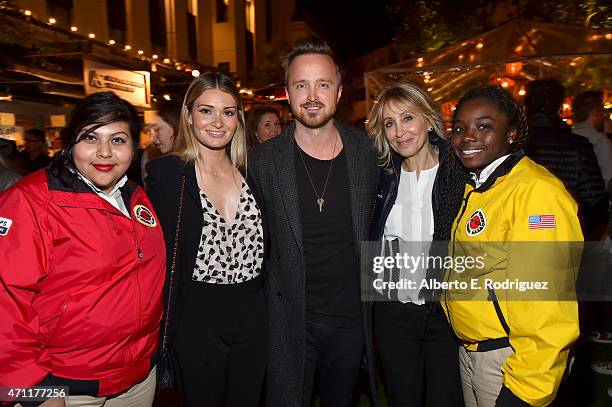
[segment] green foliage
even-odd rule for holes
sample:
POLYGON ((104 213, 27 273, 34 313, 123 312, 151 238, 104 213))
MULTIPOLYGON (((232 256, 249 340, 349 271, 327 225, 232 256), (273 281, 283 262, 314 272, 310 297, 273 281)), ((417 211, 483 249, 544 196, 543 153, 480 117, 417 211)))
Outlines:
POLYGON ((281 58, 290 48, 288 44, 283 43, 281 44, 270 44, 266 46, 263 60, 258 60, 251 74, 251 84, 256 88, 262 87, 271 84, 280 84, 284 83, 284 72, 280 62, 281 58))
POLYGON ((403 0, 392 0, 387 7, 387 11, 396 28, 395 43, 401 59, 414 56, 439 49, 477 35, 502 24, 513 18, 518 18, 532 21, 581 26, 587 25, 593 28, 612 28, 612 17, 609 0, 514 0, 496 1, 474 0, 417 0, 413 1, 403 0))

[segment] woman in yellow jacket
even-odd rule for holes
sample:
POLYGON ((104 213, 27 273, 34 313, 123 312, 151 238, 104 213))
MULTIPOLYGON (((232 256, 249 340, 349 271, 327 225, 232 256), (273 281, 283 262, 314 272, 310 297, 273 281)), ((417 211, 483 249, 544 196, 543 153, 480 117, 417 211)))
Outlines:
POLYGON ((498 87, 486 86, 469 90, 459 101, 453 117, 451 143, 454 154, 449 154, 449 189, 444 196, 436 222, 436 240, 450 240, 449 250, 455 266, 447 269, 444 275, 446 287, 440 298, 449 322, 464 345, 459 350, 461 377, 466 407, 543 406, 550 404, 555 396, 566 368, 569 348, 579 335, 577 305, 573 292, 580 255, 580 245, 568 243, 583 241, 577 214, 577 205, 559 180, 524 155, 523 150, 527 136, 527 126, 523 111, 508 92, 498 87))

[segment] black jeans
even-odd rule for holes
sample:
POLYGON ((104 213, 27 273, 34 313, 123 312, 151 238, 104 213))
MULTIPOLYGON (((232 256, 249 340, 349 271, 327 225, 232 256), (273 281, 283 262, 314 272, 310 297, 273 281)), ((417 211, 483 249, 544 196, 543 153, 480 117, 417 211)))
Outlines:
POLYGON ((180 376, 180 384, 179 388, 184 406, 211 407, 256 407, 260 396, 267 359, 267 331, 264 295, 261 276, 243 283, 229 285, 197 283, 185 304, 180 326, 173 343, 179 364, 180 376))
POLYGON ((309 407, 311 403, 315 373, 319 373, 319 388, 322 407, 339 407, 350 406, 353 401, 353 391, 359 376, 361 362, 364 346, 364 334, 362 324, 348 328, 335 326, 317 322, 306 321, 306 354, 303 407, 309 407))
POLYGON ((425 304, 421 306, 410 303, 404 304, 400 302, 376 302, 374 313, 374 332, 384 371, 390 407, 421 407, 425 406, 440 407, 464 407, 458 360, 458 345, 440 306, 436 303, 427 321, 425 304))

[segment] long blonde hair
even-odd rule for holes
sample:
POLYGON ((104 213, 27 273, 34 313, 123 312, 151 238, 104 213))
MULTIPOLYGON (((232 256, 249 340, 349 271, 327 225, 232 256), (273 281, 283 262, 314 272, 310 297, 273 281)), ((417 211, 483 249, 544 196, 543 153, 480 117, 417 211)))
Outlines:
POLYGON ((247 150, 245 130, 245 124, 243 104, 234 81, 228 76, 221 72, 214 72, 210 71, 200 75, 192 81, 186 93, 181 109, 178 135, 173 152, 178 155, 184 160, 188 162, 196 162, 199 156, 198 149, 198 141, 196 137, 193 125, 189 123, 189 117, 195 101, 199 97, 207 90, 212 89, 217 89, 229 94, 234 98, 237 108, 238 125, 231 141, 227 147, 226 151, 233 165, 238 168, 247 166, 247 150))
POLYGON ((422 114, 428 127, 434 129, 428 135, 445 138, 445 134, 443 117, 437 105, 429 95, 418 87, 412 84, 403 82, 405 83, 393 83, 384 87, 377 96, 374 105, 368 115, 368 122, 366 126, 366 132, 373 138, 380 162, 380 166, 384 168, 389 168, 391 161, 391 148, 385 134, 383 119, 383 111, 387 103, 394 102, 411 106, 416 110, 416 113, 422 114))

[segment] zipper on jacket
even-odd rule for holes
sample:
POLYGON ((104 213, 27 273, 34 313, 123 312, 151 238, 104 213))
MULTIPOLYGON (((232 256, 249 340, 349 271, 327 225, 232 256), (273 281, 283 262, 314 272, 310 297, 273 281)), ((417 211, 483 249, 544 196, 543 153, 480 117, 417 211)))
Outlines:
MULTIPOLYGON (((451 257, 455 257, 455 245, 456 239, 455 239, 458 228, 461 222, 462 218, 464 214, 467 209, 469 198, 474 191, 474 190, 469 191, 463 199, 463 206, 457 218, 457 221, 453 232, 451 237, 452 241, 452 246, 451 257)), ((444 300, 446 308, 448 315, 448 320, 452 330, 459 339, 457 332, 454 328, 452 321, 452 318, 450 308, 448 305, 448 301, 447 297, 448 293, 448 290, 444 290, 444 300)), ((450 280, 450 272, 448 277, 450 280)))

